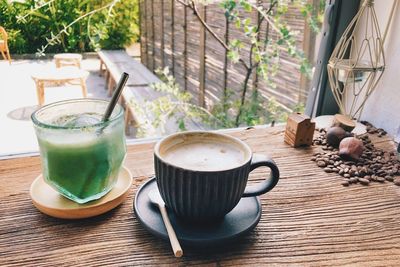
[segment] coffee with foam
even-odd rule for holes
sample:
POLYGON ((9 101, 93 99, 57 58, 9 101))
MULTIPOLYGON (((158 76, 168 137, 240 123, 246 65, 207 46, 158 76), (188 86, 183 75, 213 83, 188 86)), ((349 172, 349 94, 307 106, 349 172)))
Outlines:
POLYGON ((161 157, 168 163, 181 168, 198 171, 217 171, 231 169, 238 167, 244 164, 247 158, 247 151, 238 144, 230 140, 205 135, 203 136, 199 136, 193 135, 183 139, 172 140, 161 149, 161 157))

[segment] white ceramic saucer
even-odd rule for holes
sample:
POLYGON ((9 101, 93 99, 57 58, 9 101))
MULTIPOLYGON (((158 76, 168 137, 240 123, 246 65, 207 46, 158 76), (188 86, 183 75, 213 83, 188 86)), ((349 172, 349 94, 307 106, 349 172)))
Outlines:
POLYGON ((79 204, 61 195, 44 181, 42 174, 35 179, 31 185, 30 194, 33 204, 37 209, 46 214, 53 217, 65 219, 79 219, 93 217, 104 213, 116 207, 123 202, 126 197, 127 196, 132 183, 132 176, 129 170, 124 165, 120 171, 117 183, 110 192, 100 199, 83 204, 79 204))

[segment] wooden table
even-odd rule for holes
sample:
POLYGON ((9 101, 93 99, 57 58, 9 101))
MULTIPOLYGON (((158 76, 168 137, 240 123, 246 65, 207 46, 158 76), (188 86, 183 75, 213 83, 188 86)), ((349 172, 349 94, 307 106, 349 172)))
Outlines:
POLYGON ((79 68, 81 68, 81 64, 82 56, 81 54, 69 53, 62 53, 54 55, 54 59, 56 67, 59 68, 63 66, 75 66, 79 68))
POLYGON ((75 84, 76 83, 81 86, 82 92, 83 97, 87 97, 87 93, 86 80, 90 72, 79 69, 75 67, 64 67, 62 68, 56 68, 38 72, 31 76, 35 83, 37 92, 38 102, 40 106, 44 104, 45 100, 44 90, 46 86, 52 86, 67 83, 75 84))
MULTIPOLYGON (((234 265, 259 266, 263 265, 296 266, 341 266, 346 265, 369 266, 400 266, 400 188, 391 183, 375 184, 368 186, 354 185, 346 188, 340 184, 342 179, 335 174, 326 174, 309 159, 316 148, 294 149, 283 143, 283 128, 243 130, 231 133, 247 142, 257 153, 267 153, 273 156, 281 171, 281 178, 277 186, 272 191, 261 197, 263 213, 260 223, 251 234, 225 247, 200 250, 184 248, 185 256, 179 259, 173 257, 169 244, 153 236, 144 230, 132 211, 132 201, 138 187, 153 173, 152 156, 153 143, 138 144, 129 146, 126 164, 132 172, 135 178, 130 197, 118 208, 99 217, 76 221, 59 220, 42 214, 33 207, 29 197, 29 185, 40 172, 40 162, 38 157, 28 157, 0 161, 0 266, 121 266, 125 265, 152 266, 168 265, 179 266, 202 264, 213 266, 230 266, 234 265)), ((251 181, 263 179, 260 171, 251 174, 251 181)), ((386 138, 377 145, 394 146, 386 138)))

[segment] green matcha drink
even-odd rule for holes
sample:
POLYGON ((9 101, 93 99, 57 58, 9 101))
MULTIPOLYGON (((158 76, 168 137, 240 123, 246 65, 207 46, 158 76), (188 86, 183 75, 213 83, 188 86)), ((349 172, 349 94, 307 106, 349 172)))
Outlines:
POLYGON ((100 122, 108 102, 100 100, 86 99, 59 102, 46 106, 35 112, 32 116, 39 144, 41 154, 43 174, 46 182, 67 198, 79 203, 83 203, 100 198, 109 192, 115 184, 126 152, 125 143, 123 112, 121 107, 117 106, 108 122, 100 122))

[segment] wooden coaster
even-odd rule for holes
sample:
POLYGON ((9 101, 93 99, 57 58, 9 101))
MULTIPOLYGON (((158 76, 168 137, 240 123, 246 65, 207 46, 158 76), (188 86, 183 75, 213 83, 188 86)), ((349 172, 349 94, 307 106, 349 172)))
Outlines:
POLYGON ((111 191, 103 197, 97 200, 83 204, 79 204, 65 197, 60 194, 44 181, 42 174, 35 179, 31 185, 30 194, 34 206, 43 213, 53 217, 64 219, 78 219, 87 218, 99 215, 111 210, 121 204, 127 196, 132 183, 132 174, 124 165, 120 171, 117 183, 111 191))

